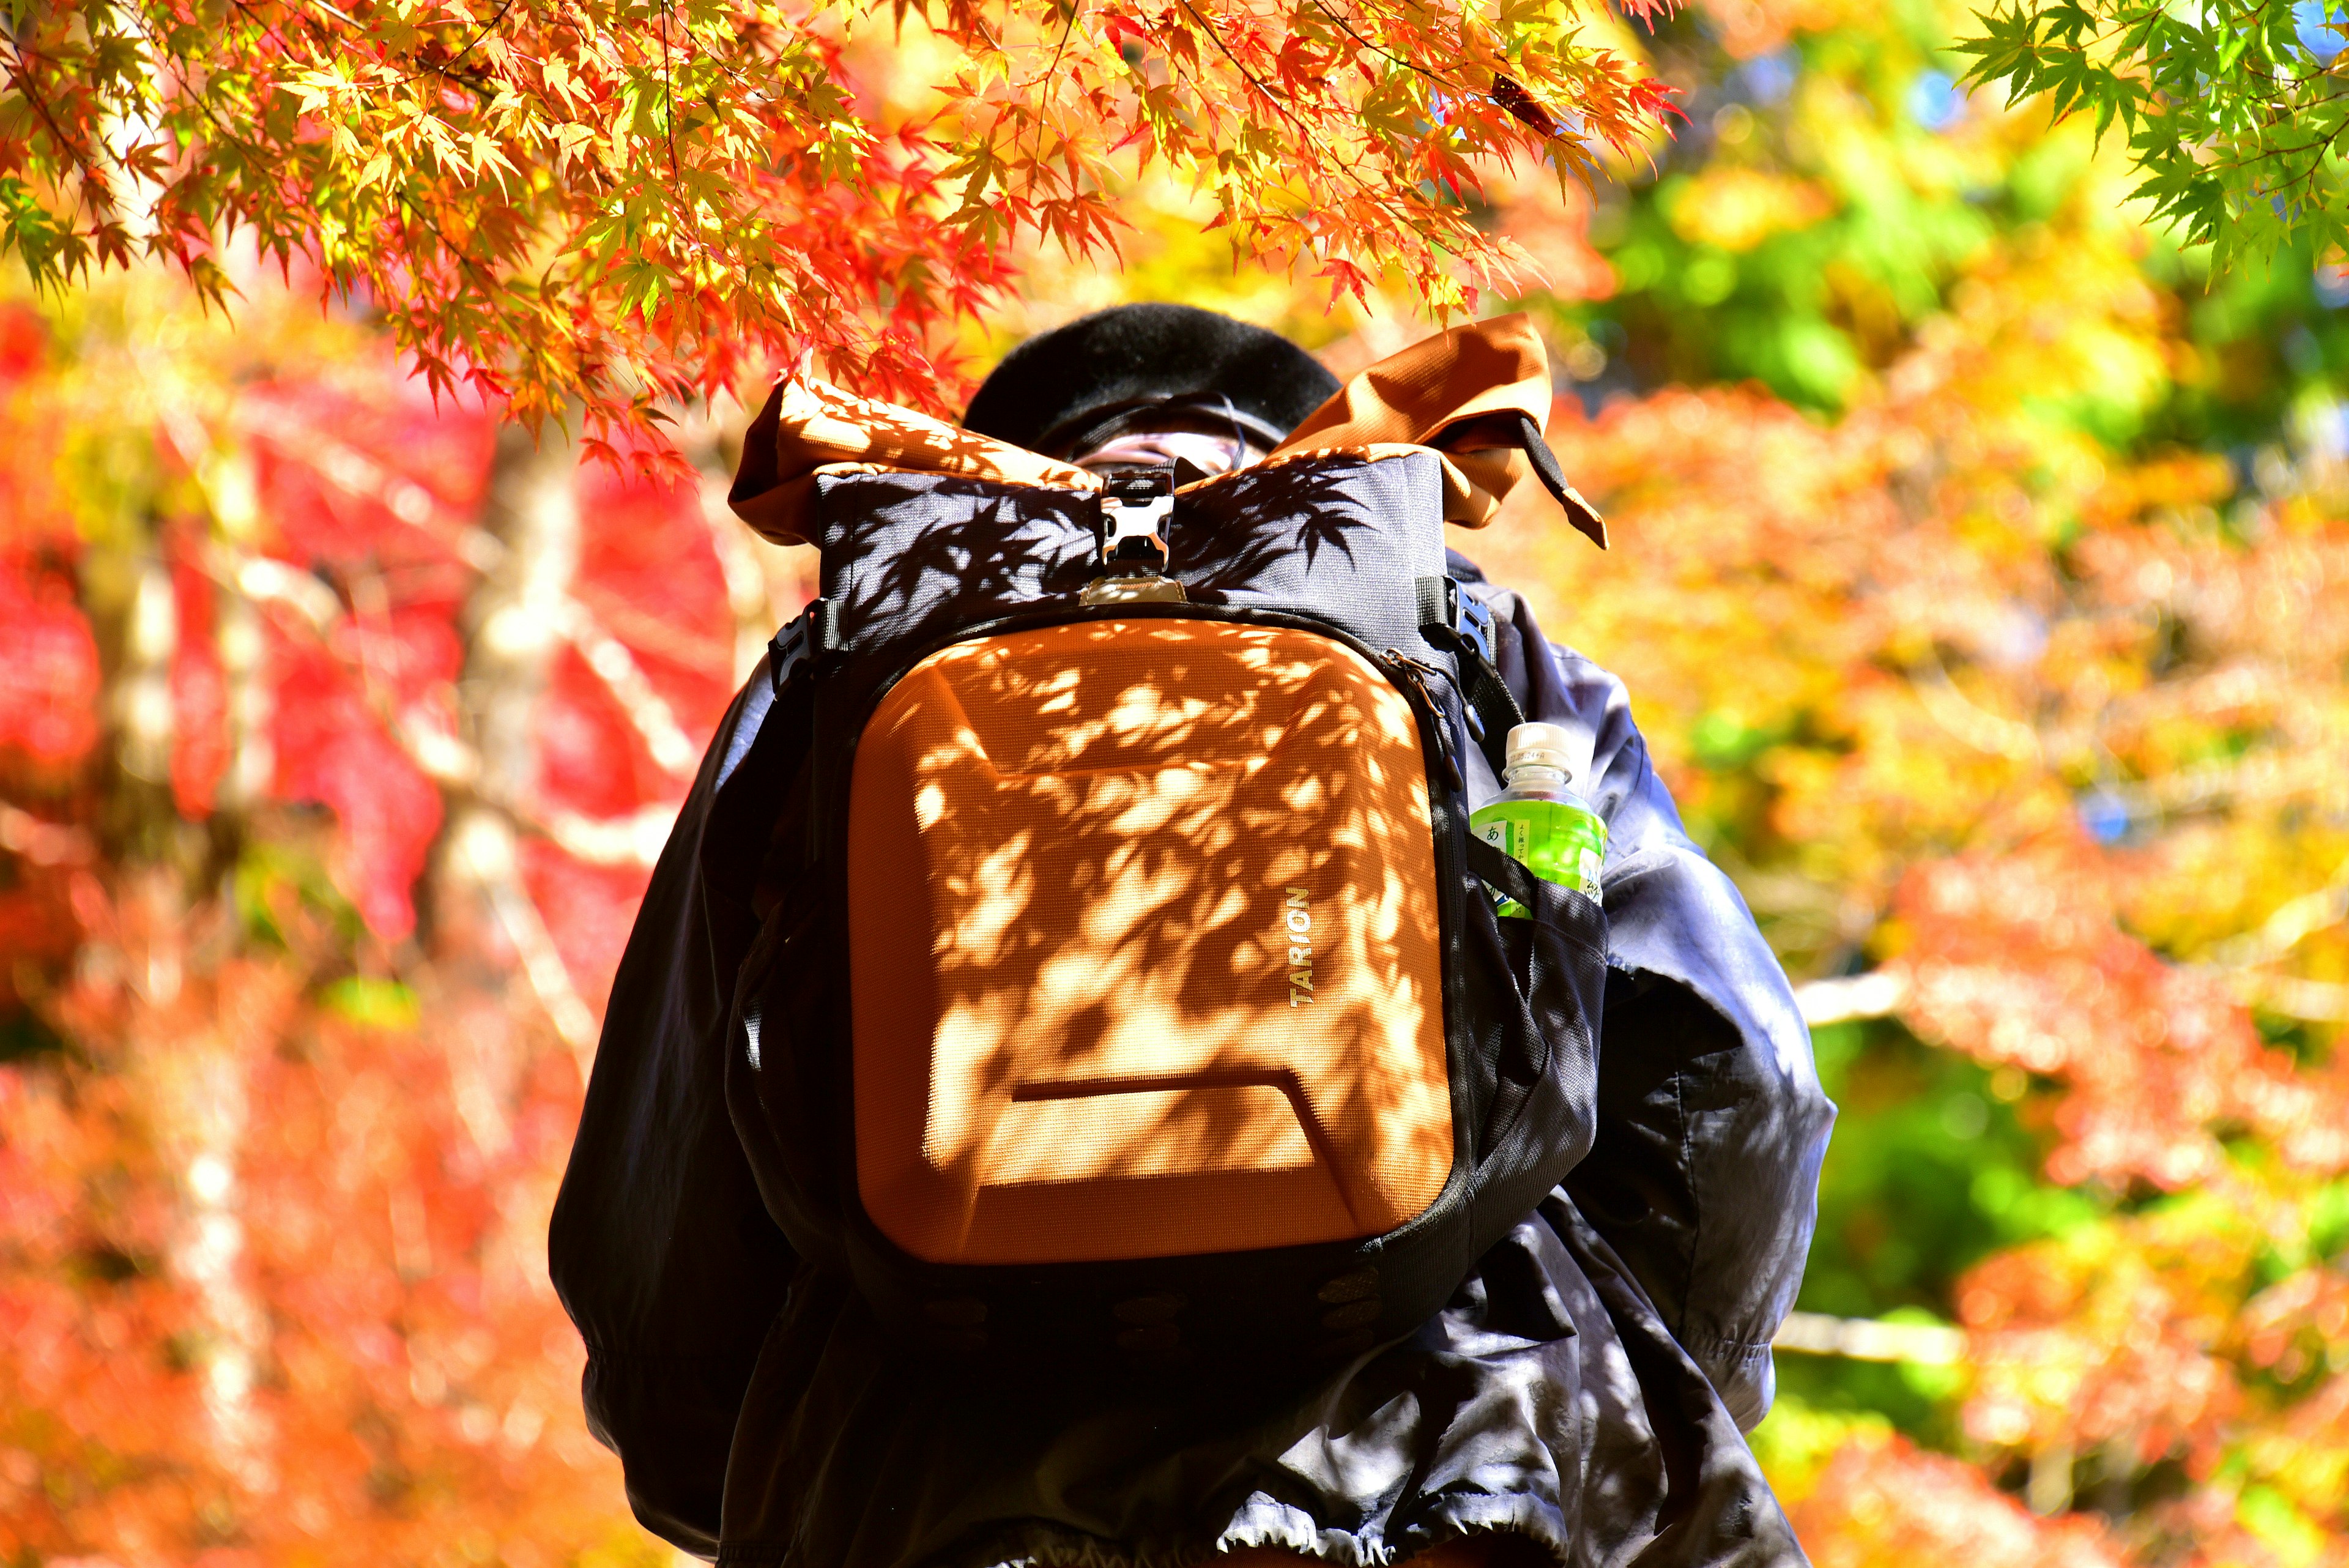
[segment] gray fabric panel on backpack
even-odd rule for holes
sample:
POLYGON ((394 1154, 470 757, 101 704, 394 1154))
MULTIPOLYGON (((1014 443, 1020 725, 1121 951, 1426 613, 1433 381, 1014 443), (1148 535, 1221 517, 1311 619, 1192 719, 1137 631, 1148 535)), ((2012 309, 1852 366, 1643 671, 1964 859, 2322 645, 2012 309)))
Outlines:
POLYGON ((854 652, 895 643, 927 645, 962 627, 1027 610, 1056 598, 1071 602, 1092 574, 1097 504, 1088 493, 934 475, 888 472, 828 475, 817 481, 823 595, 835 605, 840 644, 854 652))
MULTIPOLYGON (((1243 472, 1176 497, 1170 569, 1201 606, 1310 614, 1381 652, 1391 647, 1423 659, 1444 659, 1419 636, 1415 580, 1444 570, 1440 459, 1424 452, 1375 461, 1339 457, 1243 472)), ((961 630, 996 618, 1076 605, 1078 594, 1096 574, 1098 504, 1092 494, 930 474, 850 472, 818 479, 823 594, 837 607, 840 644, 853 654, 937 646, 961 630)))
POLYGON ((1377 460, 1328 459, 1246 470, 1177 500, 1173 565, 1195 602, 1233 607, 1305 611, 1348 632, 1377 652, 1392 647, 1427 661, 1442 657, 1421 638, 1415 581, 1444 571, 1441 464, 1434 453, 1377 460))

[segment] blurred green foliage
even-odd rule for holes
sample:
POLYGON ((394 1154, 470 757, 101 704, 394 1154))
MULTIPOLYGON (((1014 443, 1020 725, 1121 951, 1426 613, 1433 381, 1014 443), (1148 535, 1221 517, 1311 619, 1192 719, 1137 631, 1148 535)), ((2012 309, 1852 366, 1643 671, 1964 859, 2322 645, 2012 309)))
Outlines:
MULTIPOLYGON (((1800 408, 1839 413, 1915 343, 1920 326, 1958 306, 1967 270, 1999 250, 2063 266, 2066 216, 2132 234, 2147 205, 2124 205, 2128 182, 2082 122, 2048 130, 2044 103, 1999 113, 2000 93, 1956 86, 1967 62, 1951 48, 1965 13, 1922 0, 1898 0, 1741 58, 1707 7, 1682 10, 1659 25, 1652 46, 1661 68, 1683 88, 1690 121, 1648 177, 1604 193, 1590 234, 1618 271, 1614 297, 1550 306, 1563 333, 1588 337, 1610 357, 1590 396, 1664 385, 1755 381, 1800 408)), ((2349 372, 2349 271, 2318 265, 2306 236, 2284 244, 2271 264, 2227 268, 2213 279, 2209 251, 2160 230, 2147 234, 2137 275, 2188 349, 2168 362, 2116 357, 2104 386, 2046 408, 2046 415, 2119 449, 2171 441, 2250 450, 2302 421, 2326 417, 2349 372)))
MULTIPOLYGON (((1953 1293, 1960 1275, 1993 1251, 2092 1226, 2111 1206, 2085 1190, 2054 1186, 2040 1174, 2045 1143, 2032 1128, 2033 1091, 2025 1076, 2011 1067, 1990 1072, 1968 1057, 1921 1044, 1895 1020, 1828 1024, 1813 1033, 1822 1082, 1842 1110, 1822 1177, 1818 1229, 1797 1307, 1841 1316, 1939 1323, 1954 1320, 1953 1293)), ((1909 1435, 1937 1446, 1954 1446, 1957 1403, 1966 1392, 1961 1376, 1951 1368, 1787 1355, 1778 1358, 1784 1392, 1814 1411, 1877 1412, 1909 1435)))

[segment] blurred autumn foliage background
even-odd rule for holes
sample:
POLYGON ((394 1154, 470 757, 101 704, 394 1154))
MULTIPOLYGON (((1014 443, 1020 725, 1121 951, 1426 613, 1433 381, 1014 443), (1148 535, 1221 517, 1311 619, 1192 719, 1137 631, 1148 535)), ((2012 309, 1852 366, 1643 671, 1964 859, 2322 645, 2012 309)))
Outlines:
MULTIPOLYGON (((1537 600, 1548 628, 1620 673, 1694 834, 1735 876, 1798 982, 1841 1120, 1826 1166, 1819 1236, 1758 1449, 1821 1565, 2349 1564, 2349 272, 2305 251, 2222 275, 2122 202, 2132 182, 2116 141, 1955 86, 1965 8, 1943 0, 1704 0, 1614 40, 1675 88, 1688 123, 1584 192, 1531 173, 1491 184, 1471 215, 1540 266, 1546 288, 1476 305, 1536 312, 1560 374, 1552 443, 1615 530, 1603 557, 1533 504, 1461 545, 1537 600)), ((651 480, 526 436, 408 376, 375 315, 230 246, 218 263, 242 299, 225 314, 159 269, 36 296, 12 261, 0 291, 0 1556, 12 1565, 613 1564, 661 1562, 577 1412, 578 1346, 544 1280, 543 1235, 608 980, 669 815, 736 681, 809 590, 810 563, 757 543, 721 504, 741 414, 724 401, 677 425, 683 472, 651 480)), ((1347 373, 1425 332, 1394 279, 1329 309, 1330 280, 1236 264, 1212 203, 1156 171, 1119 190, 1123 265, 1015 245, 970 364, 1088 307, 1141 297, 1198 302, 1287 329, 1347 373)), ((836 62, 859 114, 885 126, 914 114, 943 47, 913 24, 836 62)))

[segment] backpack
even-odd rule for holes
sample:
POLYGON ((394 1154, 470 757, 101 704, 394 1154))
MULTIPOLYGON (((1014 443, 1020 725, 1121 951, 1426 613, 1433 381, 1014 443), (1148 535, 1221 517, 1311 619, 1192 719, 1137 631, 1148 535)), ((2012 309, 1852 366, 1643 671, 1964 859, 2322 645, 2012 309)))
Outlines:
POLYGON ((746 900, 760 920, 733 986, 726 1098, 768 1210, 803 1258, 844 1272, 907 1348, 974 1362, 1040 1355, 1144 1367, 1240 1355, 1305 1368, 1358 1354, 1433 1316, 1483 1254, 1589 1150, 1607 935, 1597 903, 1534 877, 1467 831, 1468 747, 1496 762, 1516 707, 1493 665, 1488 619, 1445 572, 1444 520, 1488 510, 1529 469, 1595 534, 1538 433, 1550 393, 1538 340, 1521 317, 1456 330, 1361 377, 1265 462, 1220 476, 1133 470, 1108 479, 808 383, 780 388, 750 430, 732 501, 765 534, 819 546, 822 591, 770 649, 766 715, 727 762, 702 851, 711 897, 746 900), (1532 919, 1498 919, 1492 893, 1516 898, 1532 919))

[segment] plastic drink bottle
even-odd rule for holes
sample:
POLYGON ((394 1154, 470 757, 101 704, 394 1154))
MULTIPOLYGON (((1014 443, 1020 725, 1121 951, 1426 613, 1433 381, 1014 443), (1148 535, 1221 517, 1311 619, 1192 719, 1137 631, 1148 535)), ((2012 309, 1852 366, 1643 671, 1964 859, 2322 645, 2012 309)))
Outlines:
MULTIPOLYGON (((1544 723, 1526 723, 1512 728, 1506 741, 1504 794, 1470 815, 1471 833, 1522 863, 1537 877, 1581 891, 1595 901, 1600 898, 1600 878, 1608 835, 1604 821, 1570 786, 1572 737, 1563 727, 1544 723)), ((1529 917, 1531 912, 1515 900, 1495 893, 1495 911, 1502 916, 1529 917)))

